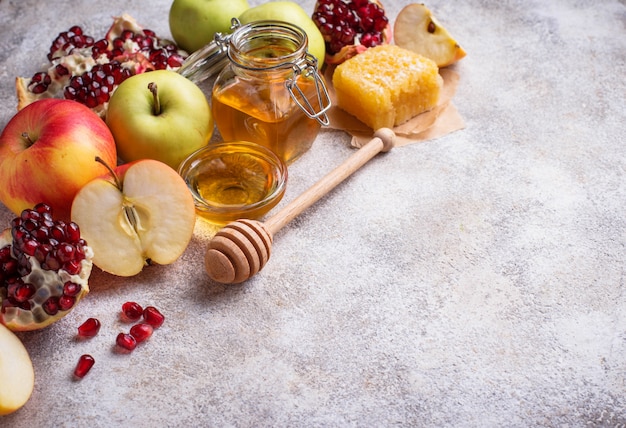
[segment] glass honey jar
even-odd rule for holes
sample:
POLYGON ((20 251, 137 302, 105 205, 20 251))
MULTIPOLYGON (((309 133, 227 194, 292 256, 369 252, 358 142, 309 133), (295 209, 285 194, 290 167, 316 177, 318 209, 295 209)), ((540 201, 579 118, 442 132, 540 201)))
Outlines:
POLYGON ((224 141, 250 141, 266 147, 280 157, 285 164, 290 164, 309 150, 323 125, 328 125, 327 111, 330 107, 330 99, 323 79, 318 71, 316 58, 308 53, 308 40, 305 32, 297 26, 282 21, 259 21, 240 26, 237 20, 233 20, 233 33, 226 35, 218 34, 213 42, 191 56, 179 72, 194 81, 204 80, 221 68, 212 88, 211 102, 213 115, 217 127, 224 141))

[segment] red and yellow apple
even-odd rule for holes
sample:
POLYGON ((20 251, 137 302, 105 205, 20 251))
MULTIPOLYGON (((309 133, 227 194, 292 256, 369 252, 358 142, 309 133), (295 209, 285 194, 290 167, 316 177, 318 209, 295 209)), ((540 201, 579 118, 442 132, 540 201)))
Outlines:
POLYGON ((177 172, 162 162, 150 159, 145 159, 118 166, 105 176, 96 179, 85 185, 77 194, 72 205, 72 220, 80 225, 82 235, 93 250, 93 263, 104 271, 120 276, 132 276, 140 273, 148 262, 163 265, 172 263, 180 257, 190 242, 194 229, 196 216, 193 198, 185 182, 177 172))
POLYGON ((12 413, 19 409, 28 401, 32 394, 34 387, 34 369, 28 352, 19 338, 13 332, 0 323, 0 416, 12 413))
POLYGON ((214 122, 208 101, 204 93, 197 85, 174 71, 160 70, 132 76, 121 83, 110 99, 107 114, 106 121, 115 139, 119 156, 125 163, 143 159, 154 159, 167 164, 173 169, 177 169, 180 163, 190 154, 208 143, 214 131, 214 122))
POLYGON ((104 122, 98 115, 85 106, 75 101, 56 99, 41 99, 27 106, 10 119, 0 136, 0 201, 18 216, 25 208, 31 208, 42 201, 52 207, 56 217, 69 220, 72 201, 75 195, 83 185, 106 172, 104 166, 94 163, 94 158, 98 156, 114 165, 117 160, 116 148, 113 136, 104 122))

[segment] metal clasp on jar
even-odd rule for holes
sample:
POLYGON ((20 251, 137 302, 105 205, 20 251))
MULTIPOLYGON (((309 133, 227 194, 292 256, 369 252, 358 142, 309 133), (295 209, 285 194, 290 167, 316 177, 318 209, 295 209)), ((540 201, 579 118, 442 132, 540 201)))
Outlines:
POLYGON ((288 79, 284 84, 289 92, 292 99, 303 111, 309 118, 317 120, 321 124, 327 126, 330 122, 327 113, 331 106, 331 102, 329 94, 324 81, 318 72, 317 63, 317 58, 307 52, 305 60, 303 65, 292 64, 293 72, 293 77, 288 79), (312 77, 314 80, 319 110, 314 107, 301 89, 297 83, 300 76, 312 77))

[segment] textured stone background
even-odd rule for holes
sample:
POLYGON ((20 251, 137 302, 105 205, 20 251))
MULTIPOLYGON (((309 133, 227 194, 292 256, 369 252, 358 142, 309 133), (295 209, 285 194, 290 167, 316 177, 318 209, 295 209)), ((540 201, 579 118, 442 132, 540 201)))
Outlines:
MULTIPOLYGON (((427 3, 469 53, 456 69, 462 77, 455 103, 467 123, 466 129, 423 144, 404 147, 377 158, 277 234, 271 261, 259 275, 239 287, 213 284, 203 272, 202 256, 211 230, 199 221, 194 239, 182 259, 169 267, 150 267, 136 277, 124 280, 96 271, 91 279, 92 293, 65 319, 42 331, 20 335, 32 356, 37 378, 33 397, 21 411, 0 420, 5 427, 98 426, 245 426, 597 427, 626 425, 626 61, 626 5, 623 0, 485 1, 432 1, 427 3), (130 356, 114 353, 115 334, 128 328, 117 319, 118 309, 126 299, 159 306, 167 316, 166 324, 130 356), (76 326, 92 315, 104 323, 99 336, 85 343, 74 340, 76 326), (97 361, 90 375, 76 383, 70 375, 80 354, 91 353, 97 361)), ((0 126, 4 126, 15 111, 14 76, 34 73, 57 33, 79 23, 93 35, 103 34, 112 16, 126 11, 161 35, 168 35, 168 0, 50 1, 0 0, 0 126)), ((309 153, 292 167, 286 203, 351 154, 347 134, 325 130, 309 153)), ((404 3, 386 1, 392 19, 404 3)), ((0 221, 5 224, 13 216, 2 207, 0 221)), ((314 1, 301 2, 311 12, 314 1)))

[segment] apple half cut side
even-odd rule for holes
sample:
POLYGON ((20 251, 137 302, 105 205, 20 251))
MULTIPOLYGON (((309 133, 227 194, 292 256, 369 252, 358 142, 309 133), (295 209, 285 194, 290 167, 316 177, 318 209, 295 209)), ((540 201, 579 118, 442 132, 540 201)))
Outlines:
POLYGON ((176 171, 161 161, 146 159, 120 165, 110 175, 92 180, 77 193, 72 206, 72 220, 80 226, 82 235, 94 251, 93 263, 103 271, 119 276, 132 276, 138 274, 149 263, 164 265, 171 264, 179 258, 188 246, 193 233, 196 217, 193 198, 184 181, 176 171))
POLYGON ((34 369, 28 352, 19 338, 13 332, 0 323, 0 416, 9 414, 14 412, 23 406, 31 397, 34 387, 34 369))
POLYGON ((399 46, 417 53, 434 61, 440 68, 453 64, 466 56, 466 52, 442 25, 428 8, 424 4, 414 3, 406 6, 398 13, 394 25, 394 34, 395 44, 399 46))

